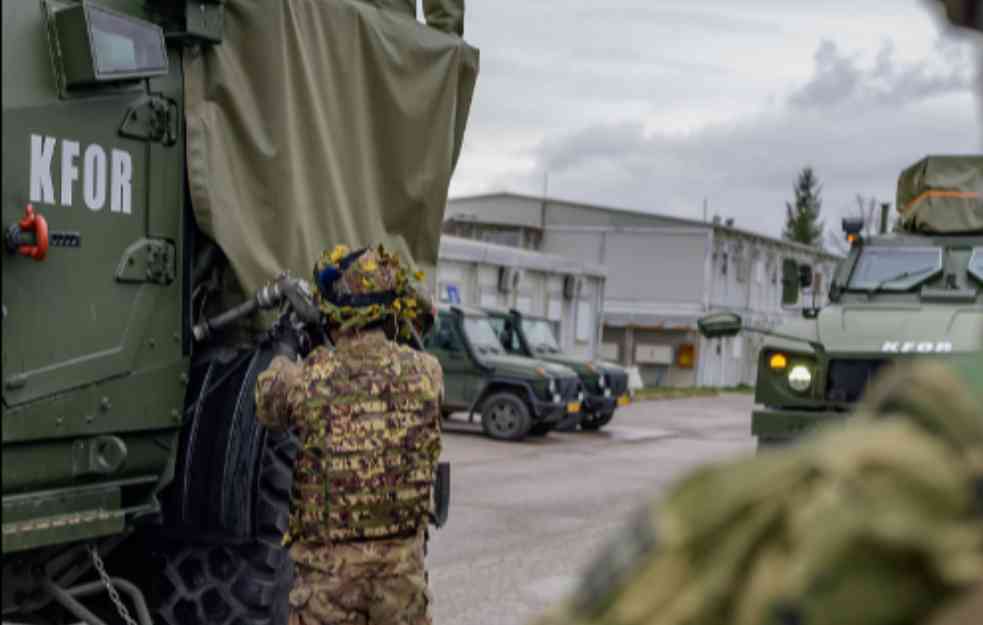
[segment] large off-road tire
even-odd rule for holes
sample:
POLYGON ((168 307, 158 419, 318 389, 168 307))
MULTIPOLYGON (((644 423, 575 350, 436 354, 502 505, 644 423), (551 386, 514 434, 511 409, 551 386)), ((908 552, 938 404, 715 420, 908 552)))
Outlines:
POLYGON ((598 431, 608 424, 613 418, 614 412, 613 410, 605 413, 586 415, 581 424, 581 428, 586 431, 598 431))
POLYGON ((173 542, 163 548, 163 569, 160 576, 156 622, 168 625, 285 625, 287 621, 287 597, 293 581, 293 567, 286 549, 280 545, 287 528, 293 460, 297 452, 296 440, 288 434, 267 433, 256 490, 258 504, 256 512, 257 537, 236 545, 173 542))
POLYGON ((270 431, 256 423, 253 391, 258 374, 266 368, 272 356, 269 352, 259 351, 233 362, 210 363, 205 371, 195 371, 190 395, 219 386, 203 400, 182 433, 175 480, 164 500, 167 528, 157 546, 162 566, 153 595, 155 623, 166 625, 286 625, 288 592, 293 581, 293 565, 281 540, 287 530, 294 461, 298 451, 298 441, 291 433, 270 431))
POLYGON ((529 432, 531 428, 531 419, 528 407, 524 401, 513 392, 503 391, 491 395, 482 403, 482 426, 485 434, 497 440, 514 441, 522 440, 529 432))

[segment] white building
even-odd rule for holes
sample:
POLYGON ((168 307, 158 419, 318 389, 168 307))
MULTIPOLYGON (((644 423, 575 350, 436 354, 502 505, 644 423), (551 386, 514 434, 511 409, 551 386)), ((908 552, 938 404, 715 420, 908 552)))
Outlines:
MULTIPOLYGON (((445 218, 444 234, 512 246, 526 252, 535 250, 605 271, 601 356, 628 366, 638 366, 645 385, 724 386, 754 383, 759 336, 750 334, 730 339, 705 340, 697 333, 696 320, 710 311, 725 310, 740 312, 748 321, 760 326, 775 326, 784 315, 802 314, 781 307, 781 265, 786 257, 814 266, 817 302, 820 306, 839 257, 804 246, 738 228, 731 222, 708 222, 507 193, 456 198, 449 202, 445 218)), ((812 304, 812 292, 803 293, 804 303, 812 304)))
POLYGON ((547 318, 553 322, 554 332, 561 347, 565 352, 592 359, 599 354, 605 275, 603 268, 594 263, 574 261, 566 257, 444 235, 441 239, 437 271, 437 298, 444 303, 458 303, 470 306, 505 309, 516 309, 523 313, 547 318))

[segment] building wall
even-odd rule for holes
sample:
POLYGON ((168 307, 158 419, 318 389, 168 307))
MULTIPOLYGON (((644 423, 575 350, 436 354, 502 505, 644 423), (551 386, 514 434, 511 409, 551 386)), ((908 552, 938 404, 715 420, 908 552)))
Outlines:
MULTIPOLYGON (((607 277, 600 286, 603 290, 603 346, 597 347, 600 357, 638 368, 645 383, 678 386, 704 385, 725 386, 754 383, 757 352, 764 338, 754 334, 709 341, 696 333, 696 320, 705 313, 724 309, 738 312, 755 325, 773 327, 788 316, 801 314, 800 310, 781 307, 781 270, 784 257, 814 265, 818 283, 816 305, 822 305, 837 261, 833 257, 733 227, 657 215, 641 214, 567 202, 502 195, 452 201, 447 214, 468 215, 480 232, 483 219, 500 227, 507 219, 524 228, 540 228, 540 252, 603 266, 607 277), (696 361, 691 369, 679 366, 675 359, 683 345, 692 345, 696 361), (671 362, 642 362, 653 359, 671 362)), ((565 300, 562 305, 562 345, 571 352, 579 348, 575 330, 579 305, 565 300)), ((812 305, 812 292, 804 291, 798 307, 812 305)), ((544 307, 550 313, 549 296, 544 307)))
POLYGON ((436 273, 436 290, 438 301, 449 303, 451 290, 456 292, 462 305, 497 308, 505 310, 514 308, 531 315, 545 317, 554 322, 558 341, 565 352, 589 359, 597 357, 600 341, 600 325, 605 276, 581 271, 576 265, 559 258, 527 253, 510 255, 502 253, 501 246, 469 242, 471 257, 466 254, 454 254, 442 246, 436 273), (504 266, 515 267, 523 271, 517 289, 505 294, 499 290, 499 271, 504 266), (582 279, 582 289, 578 298, 570 299, 564 297, 564 280, 569 274, 582 279))

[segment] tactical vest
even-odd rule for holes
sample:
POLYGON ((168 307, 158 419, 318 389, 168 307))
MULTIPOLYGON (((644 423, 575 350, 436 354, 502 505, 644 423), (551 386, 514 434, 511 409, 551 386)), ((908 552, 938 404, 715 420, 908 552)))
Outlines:
POLYGON ((438 392, 435 388, 432 357, 396 345, 375 334, 347 341, 332 352, 320 349, 307 359, 304 377, 305 386, 299 423, 302 449, 295 466, 291 528, 293 540, 321 543, 410 536, 426 521, 430 508, 430 491, 440 447, 438 392))

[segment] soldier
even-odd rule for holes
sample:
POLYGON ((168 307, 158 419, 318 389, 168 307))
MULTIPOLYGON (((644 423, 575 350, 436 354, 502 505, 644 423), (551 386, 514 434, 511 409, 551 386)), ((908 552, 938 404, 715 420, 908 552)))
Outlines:
POLYGON ((433 357, 393 342, 402 327, 416 318, 417 300, 410 279, 397 257, 381 247, 350 252, 344 245, 322 255, 315 267, 316 297, 336 348, 318 347, 300 364, 278 355, 256 383, 256 412, 259 422, 272 429, 296 428, 302 448, 295 465, 289 532, 284 538, 296 567, 296 579, 290 595, 290 625, 366 624, 427 624, 431 622, 424 558, 426 524, 431 507, 431 486, 441 447, 439 405, 443 382, 441 368, 433 357))
POLYGON ((891 624, 978 625, 983 622, 983 375, 983 359, 978 353, 962 361, 901 366, 872 388, 858 416, 795 447, 696 471, 671 491, 661 503, 648 505, 592 566, 570 601, 540 621, 540 625, 672 625, 697 624, 772 625, 887 625, 891 624))

